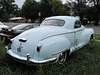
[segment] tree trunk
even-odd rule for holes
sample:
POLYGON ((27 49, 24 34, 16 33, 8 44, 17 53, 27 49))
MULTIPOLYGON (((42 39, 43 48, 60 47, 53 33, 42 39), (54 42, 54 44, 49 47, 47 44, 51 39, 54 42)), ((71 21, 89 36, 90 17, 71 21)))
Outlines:
POLYGON ((98 26, 99 26, 99 12, 97 12, 95 16, 95 24, 93 25, 98 26))

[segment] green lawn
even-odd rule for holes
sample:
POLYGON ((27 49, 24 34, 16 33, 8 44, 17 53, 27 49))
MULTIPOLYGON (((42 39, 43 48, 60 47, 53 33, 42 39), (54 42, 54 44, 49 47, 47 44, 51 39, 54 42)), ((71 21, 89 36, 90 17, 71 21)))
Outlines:
POLYGON ((100 34, 95 34, 95 39, 96 39, 100 40, 100 34))
MULTIPOLYGON (((4 47, 6 46, 4 44, 3 46, 3 41, 0 41, 0 75, 100 75, 100 42, 98 42, 94 40, 89 44, 87 45, 83 48, 74 52, 67 60, 64 64, 60 65, 56 63, 57 64, 52 64, 44 66, 41 65, 37 67, 32 66, 28 66, 24 64, 17 62, 11 59, 7 56, 5 52, 6 52, 4 47)), ((100 39, 100 35, 96 35, 98 34, 95 35, 96 39, 100 39)))

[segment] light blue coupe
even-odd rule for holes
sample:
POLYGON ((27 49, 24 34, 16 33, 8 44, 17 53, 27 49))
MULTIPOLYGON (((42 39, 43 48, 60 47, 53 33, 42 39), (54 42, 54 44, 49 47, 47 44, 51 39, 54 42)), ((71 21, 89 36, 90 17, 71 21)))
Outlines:
POLYGON ((54 16, 52 17, 46 18, 40 25, 39 27, 28 30, 22 33, 16 37, 12 39, 11 40, 12 44, 11 45, 11 49, 7 49, 7 54, 15 59, 20 61, 22 62, 36 64, 40 64, 50 62, 59 62, 60 64, 64 63, 68 55, 69 55, 77 49, 79 49, 83 47, 84 46, 89 43, 90 39, 93 39, 94 30, 91 28, 85 28, 81 23, 79 19, 75 17, 65 16, 54 16))

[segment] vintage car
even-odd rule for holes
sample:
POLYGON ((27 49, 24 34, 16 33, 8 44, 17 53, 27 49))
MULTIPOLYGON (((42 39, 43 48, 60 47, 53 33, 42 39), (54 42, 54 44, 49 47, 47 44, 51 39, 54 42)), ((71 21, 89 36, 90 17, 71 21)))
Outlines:
POLYGON ((3 27, 4 28, 8 28, 8 26, 4 25, 1 21, 0 23, 0 33, 3 27))
POLYGON ((5 41, 9 41, 12 37, 13 38, 23 32, 29 29, 34 28, 34 24, 20 24, 18 25, 17 25, 11 28, 2 28, 0 35, 1 37, 5 39, 5 41))
POLYGON ((89 43, 90 39, 93 39, 94 30, 91 28, 85 28, 81 23, 79 19, 75 17, 65 16, 55 16, 47 18, 40 24, 40 27, 34 28, 29 30, 22 33, 16 37, 10 40, 12 41, 11 48, 7 48, 6 46, 7 52, 7 54, 13 58, 20 61, 21 62, 33 64, 41 64, 49 62, 57 62, 61 64, 65 62, 65 61, 68 56, 69 55, 76 50, 81 48, 85 45, 89 43))

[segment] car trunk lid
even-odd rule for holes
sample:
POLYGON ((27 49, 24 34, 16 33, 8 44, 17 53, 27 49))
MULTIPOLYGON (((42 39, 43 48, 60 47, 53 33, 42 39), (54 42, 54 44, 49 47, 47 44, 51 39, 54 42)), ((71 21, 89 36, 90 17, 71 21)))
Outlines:
POLYGON ((26 31, 23 33, 19 35, 13 39, 11 40, 13 40, 12 43, 13 43, 11 47, 12 50, 20 55, 25 56, 29 53, 30 53, 30 57, 34 57, 34 58, 39 56, 37 55, 39 54, 35 53, 37 49, 37 44, 43 37, 52 32, 56 30, 51 28, 39 27, 41 28, 37 28, 31 29, 27 31, 26 31))

